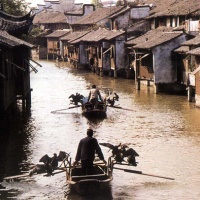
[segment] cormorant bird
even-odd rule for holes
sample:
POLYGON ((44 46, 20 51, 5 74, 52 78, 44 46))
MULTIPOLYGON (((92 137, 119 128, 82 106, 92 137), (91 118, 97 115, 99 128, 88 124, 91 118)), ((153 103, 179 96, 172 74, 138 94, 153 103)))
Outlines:
POLYGON ((72 98, 72 100, 70 100, 70 104, 71 103, 75 105, 78 105, 79 101, 82 105, 82 100, 84 97, 84 96, 78 93, 75 94, 77 95, 71 94, 69 97, 69 99, 72 98))
POLYGON ((120 162, 124 161, 124 158, 122 150, 119 148, 121 146, 121 142, 119 145, 115 145, 115 146, 109 143, 98 143, 101 145, 109 148, 112 149, 112 155, 116 161, 122 163, 120 162))
POLYGON ((127 157, 127 160, 128 164, 132 165, 137 166, 137 163, 135 157, 140 155, 132 148, 130 148, 126 145, 122 145, 122 149, 124 157, 127 157))
POLYGON ((47 172, 47 174, 52 175, 52 172, 58 167, 58 163, 59 161, 63 161, 66 157, 67 155, 68 154, 62 151, 61 150, 58 157, 56 153, 54 153, 53 157, 50 157, 46 154, 40 158, 39 162, 41 162, 44 164, 39 164, 35 165, 33 169, 29 172, 30 177, 31 176, 35 173, 37 173, 38 174, 47 172))
POLYGON ((123 144, 119 143, 121 144, 115 146, 109 143, 101 143, 99 144, 107 147, 111 149, 112 149, 112 155, 116 161, 122 163, 120 162, 125 161, 124 158, 128 158, 127 159, 128 164, 132 165, 137 166, 137 163, 135 159, 136 156, 140 156, 139 155, 133 148, 129 148, 127 145, 123 144))
POLYGON ((116 92, 114 94, 115 96, 112 95, 107 97, 107 99, 106 99, 108 104, 110 104, 110 106, 114 106, 115 101, 119 101, 119 97, 116 92))

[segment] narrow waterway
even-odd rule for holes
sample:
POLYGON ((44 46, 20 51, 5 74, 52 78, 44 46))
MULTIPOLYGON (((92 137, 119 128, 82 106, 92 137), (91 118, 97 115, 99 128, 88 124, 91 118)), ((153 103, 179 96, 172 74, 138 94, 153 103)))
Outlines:
MULTIPOLYGON (((50 177, 46 177, 42 175, 37 175, 10 182, 3 181, 1 185, 7 188, 0 191, 0 199, 30 199, 41 200, 49 199, 53 200, 64 199, 82 200, 89 199, 95 199, 104 200, 108 199, 125 200, 199 200, 200 194, 200 162, 199 158, 200 148, 200 127, 199 123, 200 115, 200 109, 196 108, 193 103, 187 103, 187 97, 161 94, 154 94, 153 87, 142 86, 140 91, 135 90, 134 80, 122 79, 116 79, 109 77, 100 77, 90 72, 74 69, 67 66, 59 66, 52 62, 43 61, 39 61, 43 67, 38 69, 38 73, 31 73, 32 101, 31 116, 24 116, 18 111, 14 119, 9 119, 1 126, 0 141, 0 148, 1 152, 0 165, 1 169, 0 176, 7 176, 19 174, 29 171, 33 165, 38 163, 40 158, 45 154, 51 156, 55 153, 62 151, 70 152, 72 159, 74 159, 78 143, 81 138, 85 137, 87 128, 91 127, 96 130, 95 136, 99 142, 108 142, 115 145, 121 143, 125 143, 136 150, 140 156, 136 158, 139 166, 130 168, 144 173, 175 178, 171 180, 136 174, 132 174, 114 169, 114 178, 109 192, 95 197, 82 197, 76 194, 70 194, 66 180, 65 173, 61 173, 50 177), (52 111, 68 108, 70 101, 69 96, 77 92, 85 96, 88 95, 89 88, 92 84, 96 84, 103 95, 107 89, 117 92, 119 96, 119 100, 116 104, 126 109, 108 108, 106 119, 97 121, 88 121, 81 113, 81 108, 70 109, 52 113, 52 111)), ((107 148, 102 146, 102 150, 106 159, 111 155, 107 148)))

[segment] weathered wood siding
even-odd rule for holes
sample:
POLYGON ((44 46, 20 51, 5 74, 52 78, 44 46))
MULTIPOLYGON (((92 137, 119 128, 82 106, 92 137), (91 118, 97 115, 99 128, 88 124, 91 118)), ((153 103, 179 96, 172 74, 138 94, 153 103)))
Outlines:
POLYGON ((57 49, 59 48, 58 41, 57 39, 49 38, 47 38, 47 49, 48 53, 53 53, 52 50, 57 49))
POLYGON ((146 7, 136 7, 131 9, 130 14, 130 18, 133 19, 143 19, 149 16, 149 12, 150 10, 149 6, 144 6, 146 7))
POLYGON ((97 53, 98 65, 99 68, 102 68, 103 66, 102 60, 103 56, 102 48, 100 45, 97 49, 97 53))
POLYGON ((152 50, 153 54, 154 66, 153 65, 155 80, 155 84, 160 83, 173 83, 177 81, 177 73, 176 68, 173 63, 174 62, 172 59, 171 54, 172 50, 173 50, 180 46, 180 44, 186 41, 185 35, 182 35, 177 38, 169 42, 162 45, 160 45, 156 47, 152 50))
MULTIPOLYGON (((200 72, 199 70, 196 74, 195 83, 196 81, 196 94, 200 96, 200 72)), ((200 56, 197 57, 196 55, 196 68, 200 67, 200 56)))
POLYGON ((86 52, 87 46, 87 45, 80 44, 79 47, 80 56, 79 54, 80 58, 80 60, 79 60, 81 65, 85 65, 89 63, 89 59, 87 51, 88 52, 87 50, 86 52))
POLYGON ((0 109, 2 110, 6 110, 15 100, 16 89, 15 84, 15 77, 14 72, 15 74, 15 70, 10 64, 6 62, 7 58, 9 60, 13 57, 13 53, 12 52, 2 48, 1 51, 1 72, 5 77, 6 78, 2 78, 1 76, 0 83, 1 97, 0 101, 1 101, 0 105, 0 109))
POLYGON ((123 34, 121 37, 120 35, 117 39, 116 37, 115 45, 116 59, 116 70, 118 70, 124 68, 125 68, 126 64, 125 59, 125 37, 123 34))
POLYGON ((116 45, 111 45, 112 47, 110 51, 111 65, 111 69, 114 70, 115 70, 116 66, 115 61, 116 54, 115 49, 116 51, 115 46, 116 45))
POLYGON ((103 43, 103 58, 102 56, 103 60, 103 70, 105 71, 110 70, 111 66, 110 59, 110 50, 108 50, 110 47, 110 43, 106 41, 104 42, 103 43))
POLYGON ((117 30, 125 28, 129 26, 130 19, 129 18, 129 12, 128 12, 124 13, 125 14, 119 16, 113 21, 112 28, 117 30))

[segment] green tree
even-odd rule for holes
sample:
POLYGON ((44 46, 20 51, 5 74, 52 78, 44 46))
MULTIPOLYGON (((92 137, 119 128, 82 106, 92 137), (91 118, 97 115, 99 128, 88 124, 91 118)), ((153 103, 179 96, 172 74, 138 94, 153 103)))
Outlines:
POLYGON ((0 0, 0 3, 3 8, 5 12, 15 16, 22 16, 26 14, 27 14, 28 3, 24 0, 0 0))
POLYGON ((99 8, 103 6, 103 3, 102 5, 101 0, 92 0, 92 4, 94 4, 96 8, 99 8))

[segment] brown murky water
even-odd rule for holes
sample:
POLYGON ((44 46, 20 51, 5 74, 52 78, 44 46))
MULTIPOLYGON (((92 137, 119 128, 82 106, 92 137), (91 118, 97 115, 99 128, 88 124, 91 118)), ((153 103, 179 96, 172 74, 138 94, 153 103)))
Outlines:
MULTIPOLYGON (((31 166, 30 163, 34 164, 38 163, 40 157, 46 154, 51 155, 60 151, 60 150, 70 152, 73 159, 74 158, 79 140, 85 136, 86 129, 90 126, 96 130, 95 136, 99 142, 109 142, 113 144, 126 143, 137 151, 140 156, 136 159, 139 163, 137 167, 132 167, 133 169, 141 171, 144 173, 176 178, 174 181, 170 180, 128 173, 114 169, 114 178, 111 184, 110 192, 96 197, 81 197, 76 194, 68 194, 69 191, 65 181, 65 173, 57 174, 51 177, 44 177, 42 174, 12 182, 3 182, 2 185, 6 187, 7 191, 0 190, 0 199, 56 199, 71 199, 75 200, 92 199, 143 200, 189 200, 199 200, 200 194, 200 162, 199 158, 200 148, 200 109, 194 107, 194 104, 187 102, 187 97, 158 94, 154 94, 153 89, 142 86, 140 91, 135 90, 134 80, 116 79, 108 77, 100 77, 89 72, 80 71, 67 67, 57 67, 54 62, 40 61, 43 66, 37 74, 31 73, 32 101, 32 109, 31 116, 22 117, 19 112, 13 120, 8 125, 4 125, 1 132, 0 148, 1 152, 1 175, 12 175, 21 173, 30 170, 31 166), (87 97, 89 86, 95 83, 100 88, 103 95, 106 88, 116 91, 121 99, 115 104, 125 108, 133 109, 131 111, 112 108, 108 108, 106 119, 92 122, 83 117, 81 113, 81 108, 60 111, 53 114, 52 111, 66 108, 70 106, 68 97, 78 92, 87 97)), ((106 158, 111 154, 106 147, 101 147, 106 158)))

